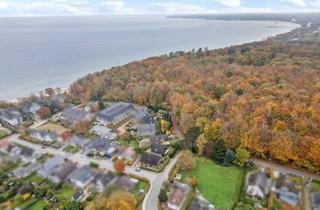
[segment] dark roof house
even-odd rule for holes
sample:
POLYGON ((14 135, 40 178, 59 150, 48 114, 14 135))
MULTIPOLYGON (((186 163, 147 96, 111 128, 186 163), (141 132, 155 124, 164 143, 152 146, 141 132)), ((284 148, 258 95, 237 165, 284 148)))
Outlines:
POLYGON ((0 110, 0 122, 13 126, 15 126, 20 125, 23 121, 22 115, 19 110, 13 109, 7 109, 3 110, 0 110))
POLYGON ((126 119, 132 116, 135 112, 134 106, 130 103, 118 102, 120 103, 115 103, 113 104, 109 107, 97 113, 96 120, 101 123, 106 125, 107 124, 113 124, 113 125, 117 124, 126 119))
POLYGON ((71 161, 65 161, 65 162, 56 168, 56 169, 49 177, 50 180, 55 183, 59 183, 65 180, 69 174, 71 174, 74 170, 78 169, 77 168, 76 164, 71 161))
POLYGON ((71 185, 72 185, 78 188, 83 189, 90 184, 90 183, 93 179, 94 178, 94 174, 90 166, 86 165, 72 172, 67 178, 71 185))
POLYGON ((278 199, 294 207, 298 205, 300 202, 301 193, 299 189, 297 189, 296 185, 285 175, 281 175, 277 180, 273 189, 278 199))
POLYGON ((98 173, 94 178, 94 179, 92 183, 93 188, 98 192, 103 192, 107 185, 111 183, 114 178, 114 177, 113 173, 109 171, 110 172, 104 173, 98 173))
POLYGON ((264 198, 266 197, 269 192, 271 181, 265 172, 261 171, 257 171, 259 172, 255 172, 248 175, 246 182, 247 194, 248 194, 253 197, 264 198))
POLYGON ((166 146, 159 143, 153 143, 151 146, 151 152, 158 154, 162 156, 166 156, 164 155, 166 154, 168 150, 166 146))
POLYGON ((217 210, 213 205, 208 202, 208 200, 206 200, 202 195, 198 195, 194 197, 189 207, 188 206, 188 210, 217 210))
POLYGON ((64 109, 61 114, 61 120, 66 123, 70 124, 74 124, 79 122, 82 121, 91 121, 93 116, 92 115, 91 113, 87 112, 80 108, 75 107, 71 107, 69 106, 64 109))
POLYGON ((320 210, 320 191, 316 192, 313 192, 311 196, 312 198, 312 206, 314 210, 320 210))
POLYGON ((148 167, 156 168, 162 163, 163 159, 164 158, 160 155, 153 153, 145 152, 142 156, 140 160, 140 162, 144 165, 148 167))

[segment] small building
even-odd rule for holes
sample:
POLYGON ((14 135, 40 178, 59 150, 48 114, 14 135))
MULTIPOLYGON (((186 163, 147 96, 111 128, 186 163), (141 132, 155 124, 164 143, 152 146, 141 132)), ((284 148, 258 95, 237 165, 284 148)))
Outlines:
POLYGON ((165 156, 167 154, 168 150, 166 146, 159 143, 153 143, 151 146, 151 152, 158 154, 162 156, 165 156))
POLYGON ((70 140, 68 144, 71 145, 72 145, 81 149, 85 149, 88 144, 89 144, 89 140, 85 138, 77 136, 74 135, 70 140))
POLYGON ((65 161, 64 163, 57 167, 55 171, 48 177, 53 183, 59 183, 65 180, 68 176, 70 174, 75 170, 77 169, 77 168, 76 164, 71 161, 65 161))
POLYGON ((34 139, 39 141, 43 143, 50 144, 52 143, 60 140, 60 137, 54 132, 42 130, 40 130, 33 129, 28 131, 28 135, 34 139))
POLYGON ((132 192, 134 189, 136 185, 139 181, 138 179, 134 178, 131 177, 126 175, 122 175, 116 182, 115 185, 121 189, 126 190, 124 191, 132 192))
POLYGON ((314 192, 311 194, 312 200, 312 206, 314 210, 320 210, 320 191, 316 192, 314 192))
POLYGON ((299 189, 297 189, 296 185, 285 175, 280 175, 280 176, 276 181, 274 186, 272 189, 279 200, 294 207, 298 206, 300 202, 301 197, 301 193, 299 189))
POLYGON ((12 126, 17 126, 21 124, 22 124, 23 120, 22 114, 18 110, 14 109, 6 109, 4 110, 0 110, 0 122, 4 124, 6 124, 12 126))
POLYGON ((22 161, 26 163, 31 162, 36 162, 36 160, 39 156, 39 154, 35 152, 32 148, 24 147, 23 147, 20 152, 19 156, 21 160, 22 161))
POLYGON ((96 121, 101 124, 104 125, 108 125, 110 124, 115 125, 131 117, 135 112, 135 110, 133 104, 129 103, 119 102, 120 103, 115 103, 113 104, 109 107, 103 110, 98 112, 96 117, 96 121))
POLYGON ((91 182, 94 178, 94 174, 90 166, 86 165, 74 171, 69 175, 67 179, 70 184, 77 188, 82 189, 86 188, 91 182))
POLYGON ((19 159, 19 155, 21 151, 21 148, 7 141, 0 141, 0 151, 14 159, 17 160, 19 159))
POLYGON ((35 163, 37 162, 27 165, 29 166, 18 168, 11 172, 11 174, 15 177, 20 178, 24 178, 28 176, 32 173, 39 169, 40 166, 39 163, 35 163))
POLYGON ((111 131, 111 129, 104 126, 98 125, 94 125, 96 126, 93 126, 90 130, 91 133, 101 138, 114 139, 116 138, 116 134, 111 131))
POLYGON ((73 135, 70 131, 66 131, 61 134, 60 133, 61 140, 64 142, 62 143, 66 143, 72 139, 73 135))
POLYGON ((41 107, 38 103, 29 101, 27 101, 23 103, 22 108, 21 107, 22 112, 29 114, 35 115, 37 112, 41 107))
POLYGON ((80 201, 84 198, 84 194, 82 190, 78 190, 72 195, 71 200, 74 201, 80 201))
POLYGON ((65 162, 64 158, 63 157, 58 155, 58 156, 53 157, 48 160, 42 165, 38 171, 38 174, 43 177, 46 178, 47 178, 52 174, 54 173, 57 168, 65 162))
POLYGON ((188 206, 188 210, 217 210, 213 205, 208 202, 208 200, 206 200, 202 195, 198 195, 194 197, 189 207, 188 206))
POLYGON ((67 107, 62 111, 62 112, 60 117, 61 121, 67 124, 76 124, 82 121, 92 121, 93 116, 91 113, 87 112, 84 110, 80 108, 74 107, 69 107, 71 106, 67 107))
POLYGON ((250 174, 248 174, 246 182, 246 190, 247 194, 251 196, 251 197, 263 199, 269 194, 269 190, 271 185, 271 181, 265 172, 261 171, 257 171, 259 172, 254 172, 250 174))
POLYGON ((175 183, 171 185, 170 188, 168 195, 167 208, 171 210, 181 210, 191 190, 190 186, 180 183, 175 183))
POLYGON ((143 167, 144 166, 154 168, 158 168, 162 162, 163 161, 163 157, 160 155, 154 153, 146 152, 142 155, 142 156, 140 160, 140 161, 143 167))
POLYGON ((156 133, 156 128, 155 124, 138 124, 135 126, 137 131, 137 135, 141 137, 145 137, 154 136, 156 133))
POLYGON ((98 138, 93 140, 89 143, 88 147, 90 151, 91 152, 98 156, 111 158, 116 154, 118 150, 116 146, 114 145, 112 140, 108 139, 102 139, 98 138))
POLYGON ((114 176, 112 172, 110 171, 106 173, 100 173, 96 174, 92 183, 92 187, 95 191, 99 192, 103 192, 106 187, 114 180, 114 176))

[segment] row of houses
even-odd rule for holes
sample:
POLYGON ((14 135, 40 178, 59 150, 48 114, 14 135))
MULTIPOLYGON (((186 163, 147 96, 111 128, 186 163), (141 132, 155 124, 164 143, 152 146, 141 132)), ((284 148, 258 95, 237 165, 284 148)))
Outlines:
POLYGON ((7 141, 1 141, 0 144, 0 152, 1 152, 7 155, 12 159, 16 161, 20 160, 25 163, 35 162, 40 156, 41 155, 32 149, 27 147, 21 147, 11 143, 7 141))

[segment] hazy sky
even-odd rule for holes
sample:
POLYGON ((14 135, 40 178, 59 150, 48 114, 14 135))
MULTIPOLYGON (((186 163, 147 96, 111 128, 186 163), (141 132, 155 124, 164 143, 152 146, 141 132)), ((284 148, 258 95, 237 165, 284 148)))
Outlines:
POLYGON ((295 12, 320 11, 320 0, 0 0, 0 16, 23 16, 46 15, 98 15, 102 14, 106 15, 117 14, 172 14, 195 13, 225 13, 268 12, 295 12))

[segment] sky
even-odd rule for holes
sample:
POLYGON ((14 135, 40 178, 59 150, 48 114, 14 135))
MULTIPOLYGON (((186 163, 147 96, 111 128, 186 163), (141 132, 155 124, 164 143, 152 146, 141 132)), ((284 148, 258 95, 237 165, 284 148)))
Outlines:
POLYGON ((273 12, 320 12, 320 0, 0 0, 0 16, 48 16, 71 15, 120 15, 143 14, 191 14, 214 13, 250 13, 273 12))

